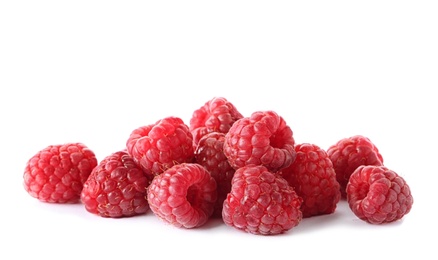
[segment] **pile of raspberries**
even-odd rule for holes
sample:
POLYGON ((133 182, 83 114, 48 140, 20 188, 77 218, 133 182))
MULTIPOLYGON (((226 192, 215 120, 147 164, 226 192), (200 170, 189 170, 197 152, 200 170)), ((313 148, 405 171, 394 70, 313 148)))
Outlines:
POLYGON ((150 210, 164 222, 177 227, 190 229, 202 226, 211 218, 221 218, 226 225, 248 233, 260 235, 274 235, 287 232, 299 224, 303 218, 334 213, 340 199, 345 199, 353 213, 360 219, 372 224, 381 224, 397 221, 410 212, 413 200, 409 186, 403 178, 383 164, 383 158, 376 146, 366 136, 358 135, 340 140, 325 150, 313 143, 295 143, 292 129, 282 117, 273 111, 257 111, 246 117, 241 114, 232 103, 222 97, 215 97, 193 112, 188 126, 179 117, 168 117, 133 130, 126 140, 126 148, 110 154, 99 162, 92 150, 82 143, 71 143, 51 145, 39 151, 27 162, 24 173, 24 188, 33 197, 47 203, 82 203, 87 211, 98 216, 116 218, 129 217, 144 214, 150 210))

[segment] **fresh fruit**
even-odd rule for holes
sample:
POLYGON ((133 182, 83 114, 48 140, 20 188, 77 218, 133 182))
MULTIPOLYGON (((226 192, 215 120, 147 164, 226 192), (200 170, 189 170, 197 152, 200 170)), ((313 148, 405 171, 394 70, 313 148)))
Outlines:
POLYGON ((151 183, 148 189, 147 197, 150 207, 154 214, 167 223, 177 227, 190 229, 204 225, 212 215, 217 198, 217 187, 214 179, 203 166, 196 163, 182 163, 173 166, 154 178, 151 183))
POLYGON ((126 144, 128 153, 132 156, 135 162, 152 178, 160 174, 169 168, 176 164, 187 162, 192 162, 194 158, 193 138, 188 126, 184 124, 183 120, 177 117, 167 117, 158 121, 154 124, 147 125, 133 130, 128 139, 126 144))
POLYGON ((146 191, 150 181, 139 166, 135 163, 131 156, 126 151, 118 151, 106 157, 94 168, 84 185, 81 195, 81 199, 87 211, 94 214, 104 217, 110 217, 114 218, 127 217, 138 215, 145 213, 149 210, 148 203, 146 199, 146 191))
POLYGON ((84 183, 94 168, 97 164, 97 160, 94 152, 85 145, 81 143, 67 143, 65 144, 50 145, 39 151, 29 159, 26 165, 24 173, 24 188, 31 196, 43 202, 56 203, 74 203, 79 202, 84 183))
POLYGON ((378 149, 371 141, 369 138, 361 135, 357 135, 342 139, 327 149, 327 153, 333 164, 336 174, 337 180, 340 185, 342 197, 346 198, 346 187, 349 180, 350 176, 356 168, 362 165, 374 165, 379 166, 383 165, 383 158, 378 149))
POLYGON ((410 212, 413 204, 413 199, 410 188, 404 179, 392 170, 384 166, 377 166, 370 165, 366 166, 359 166, 351 175, 346 189, 347 195, 347 200, 350 208, 357 217, 367 222, 374 224, 379 224, 397 221, 410 212))
POLYGON ((253 113, 250 117, 245 117, 236 121, 231 127, 225 137, 224 149, 224 153, 232 167, 236 169, 248 165, 263 165, 271 171, 277 171, 290 165, 295 160, 296 154, 294 147, 295 142, 293 137, 293 133, 290 127, 286 124, 285 120, 274 111, 258 111, 253 113))
POLYGON ((243 117, 242 115, 232 103, 223 97, 214 97, 214 98, 205 103, 203 106, 193 112, 190 122, 189 126, 193 137, 194 146, 196 146, 203 135, 213 132, 227 133, 232 124, 237 120, 243 117))
POLYGON ((314 144, 304 143, 294 146, 297 153, 296 160, 290 166, 280 171, 282 175, 295 190, 295 191, 303 200, 301 208, 304 217, 308 217, 325 214, 330 214, 334 212, 341 197, 340 186, 336 179, 336 174, 332 164, 325 150, 314 144))
POLYGON ((299 224, 302 219, 302 213, 300 209, 302 200, 284 178, 279 175, 269 171, 265 166, 259 165, 249 165, 237 169, 233 177, 231 191, 224 202, 222 214, 225 224, 239 230, 258 235, 276 235, 288 231, 299 224))
POLYGON ((231 167, 226 157, 223 152, 223 145, 225 137, 225 133, 212 132, 203 136, 199 141, 195 154, 195 162, 203 166, 215 180, 217 184, 217 190, 218 196, 213 215, 213 217, 222 217, 222 213, 223 203, 227 195, 231 190, 231 181, 235 171, 235 169, 231 167))

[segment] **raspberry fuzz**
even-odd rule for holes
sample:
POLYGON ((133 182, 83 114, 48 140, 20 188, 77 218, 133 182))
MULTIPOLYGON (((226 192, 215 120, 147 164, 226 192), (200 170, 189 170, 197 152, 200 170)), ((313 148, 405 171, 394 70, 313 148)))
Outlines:
POLYGON ((196 147, 201 137, 207 133, 214 132, 227 133, 229 129, 235 121, 243 117, 241 113, 237 109, 234 105, 225 98, 221 97, 215 97, 207 102, 200 108, 194 111, 190 120, 190 130, 193 136, 194 147, 196 147))
POLYGON ((81 143, 65 143, 67 144, 51 145, 41 150, 29 159, 26 165, 24 173, 24 188, 31 196, 36 198, 41 201, 52 203, 74 203, 79 202, 83 184, 97 164, 97 160, 93 151, 81 143))
POLYGON ((222 217, 223 202, 228 194, 231 190, 231 181, 235 171, 231 166, 223 152, 223 145, 225 137, 225 133, 212 132, 203 136, 199 141, 195 154, 195 162, 203 166, 215 180, 217 184, 217 189, 218 197, 213 215, 215 217, 222 217))
POLYGON ((188 228, 194 228, 204 225, 212 215, 217 198, 217 190, 216 183, 214 179, 203 166, 195 163, 184 163, 175 165, 153 179, 148 189, 147 197, 150 207, 154 214, 165 222, 177 227, 188 228))
POLYGON ((340 186, 336 179, 336 174, 332 164, 325 150, 316 145, 307 143, 295 145, 297 155, 296 160, 288 167, 281 171, 282 175, 295 190, 298 195, 303 198, 301 210, 304 217, 308 217, 325 214, 330 214, 334 212, 341 197, 340 186))
POLYGON ((378 149, 371 141, 369 138, 361 135, 357 135, 341 139, 335 144, 329 147, 327 150, 328 155, 333 164, 336 174, 337 180, 340 185, 342 197, 346 198, 346 193, 345 189, 351 175, 356 168, 362 165, 374 165, 379 166, 383 165, 383 158, 378 149))
POLYGON ((351 175, 347 188, 347 200, 350 208, 357 217, 372 224, 379 224, 397 221, 410 212, 413 204, 413 199, 410 188, 404 179, 395 172, 384 166, 359 166, 351 175))
POLYGON ((194 154, 193 139, 188 127, 179 117, 168 117, 158 121, 154 124, 141 127, 133 130, 126 143, 128 152, 146 173, 151 177, 158 175, 174 165, 179 163, 192 162, 194 158, 194 154))
POLYGON ((112 154, 103 159, 92 172, 85 183, 81 195, 81 199, 87 211, 94 214, 104 217, 111 217, 115 218, 124 217, 128 217, 142 214, 148 211, 149 207, 146 198, 146 190, 150 182, 143 171, 125 151, 120 151, 112 154))
POLYGON ((231 127, 225 137, 224 152, 231 166, 236 169, 248 165, 262 165, 266 167, 271 171, 277 171, 290 165, 295 160, 296 154, 294 147, 295 142, 293 137, 293 133, 291 129, 286 123, 283 118, 273 111, 258 111, 253 113, 250 117, 245 117, 236 121, 231 127))
POLYGON ((275 235, 283 233, 298 225, 302 218, 302 213, 300 210, 302 200, 284 178, 277 174, 271 172, 265 167, 252 165, 242 167, 236 170, 232 180, 232 189, 224 202, 224 206, 222 212, 224 221, 227 225, 246 232, 258 235, 275 235))

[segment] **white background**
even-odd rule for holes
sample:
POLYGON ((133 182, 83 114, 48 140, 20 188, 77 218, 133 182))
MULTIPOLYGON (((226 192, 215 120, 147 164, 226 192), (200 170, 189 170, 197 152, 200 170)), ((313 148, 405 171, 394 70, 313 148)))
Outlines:
POLYGON ((437 143, 438 30, 437 1, 208 1, 0 1, 0 8, 0 171, 0 211, 1 259, 114 259, 147 259, 157 254, 166 259, 213 258, 267 259, 273 257, 292 259, 306 256, 343 259, 415 257, 419 254, 436 260, 436 219, 437 143), (343 200, 334 214, 306 219, 285 235, 267 237, 251 235, 226 226, 221 221, 211 221, 201 228, 190 230, 176 229, 158 220, 151 211, 146 215, 123 219, 106 219, 87 213, 82 205, 52 205, 39 202, 27 194, 22 185, 25 162, 39 150, 51 144, 82 142, 94 150, 99 160, 124 146, 127 138, 133 129, 168 116, 178 116, 188 123, 193 111, 215 96, 227 97, 245 117, 257 110, 273 110, 282 115, 292 129, 297 143, 310 142, 325 148, 342 138, 358 134, 368 136, 379 148, 387 166, 402 175, 410 186, 415 200, 412 211, 400 221, 386 225, 371 225, 357 219, 343 200))

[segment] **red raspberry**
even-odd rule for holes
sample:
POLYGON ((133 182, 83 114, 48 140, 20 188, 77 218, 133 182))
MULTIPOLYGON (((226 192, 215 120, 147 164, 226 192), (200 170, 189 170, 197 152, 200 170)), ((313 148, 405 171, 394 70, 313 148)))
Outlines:
POLYGON ((79 202, 81 192, 83 188, 83 184, 97 164, 97 160, 93 151, 81 143, 66 143, 68 144, 51 145, 37 152, 34 156, 30 158, 26 165, 24 173, 24 189, 32 196, 43 202, 56 203, 74 203, 79 202))
POLYGON ((194 228, 204 225, 212 215, 217 198, 217 190, 216 183, 214 179, 203 166, 195 163, 184 163, 175 165, 153 179, 148 189, 147 197, 150 207, 154 214, 165 222, 177 227, 190 228, 194 228))
POLYGON ((131 156, 124 151, 118 151, 104 158, 94 169, 85 183, 81 195, 81 199, 85 206, 86 210, 94 214, 104 217, 110 217, 115 218, 124 217, 128 217, 142 214, 148 211, 149 207, 146 198, 146 190, 149 184, 149 181, 142 169, 136 164, 131 156))
POLYGON ((359 135, 358 135, 342 139, 335 144, 329 147, 327 150, 328 155, 333 164, 339 184, 340 184, 342 197, 346 198, 346 186, 351 175, 356 168, 362 165, 374 165, 378 166, 383 165, 383 159, 377 147, 373 144, 369 138, 359 135))
POLYGON ((225 200, 222 213, 224 222, 229 226, 254 234, 261 235, 274 235, 286 232, 299 224, 302 218, 302 213, 300 210, 302 200, 284 178, 277 174, 270 172, 266 167, 259 165, 243 166, 237 169, 232 180, 232 189, 225 200))
POLYGON ((283 118, 273 111, 259 111, 254 113, 249 117, 242 118, 236 121, 225 136, 224 153, 228 159, 231 166, 236 169, 248 165, 265 165, 269 170, 274 172, 289 166, 295 160, 296 154, 294 147, 295 143, 292 130, 286 123, 283 118))
POLYGON ((186 162, 193 162, 194 156, 193 139, 188 127, 179 117, 168 117, 158 121, 154 124, 149 125, 138 128, 133 131, 127 141, 127 151, 148 175, 152 177, 160 174, 169 168, 176 164, 186 162))
POLYGON ((207 102, 200 108, 194 111, 191 118, 190 123, 190 130, 193 136, 194 145, 196 146, 202 136, 208 133, 212 132, 216 132, 227 133, 232 124, 237 120, 243 117, 233 104, 226 99, 222 97, 215 97, 207 102))
POLYGON ((301 209, 304 217, 308 217, 325 214, 330 214, 334 212, 341 197, 340 186, 336 179, 336 174, 332 164, 325 150, 316 145, 305 143, 294 146, 297 153, 296 159, 289 167, 282 170, 282 175, 295 190, 298 195, 303 198, 303 202, 301 209))
POLYGON ((373 224, 378 224, 387 223, 399 220, 405 215, 409 213, 413 204, 413 198, 409 186, 403 178, 393 171, 384 166, 360 166, 352 173, 347 186, 347 200, 352 211, 359 218, 373 224))
POLYGON ((217 183, 217 189, 218 197, 213 215, 215 217, 222 217, 223 202, 228 194, 231 190, 231 181, 235 171, 235 169, 231 167, 223 152, 223 146, 225 138, 225 133, 212 132, 203 136, 199 141, 195 154, 195 162, 203 166, 204 166, 217 183))

